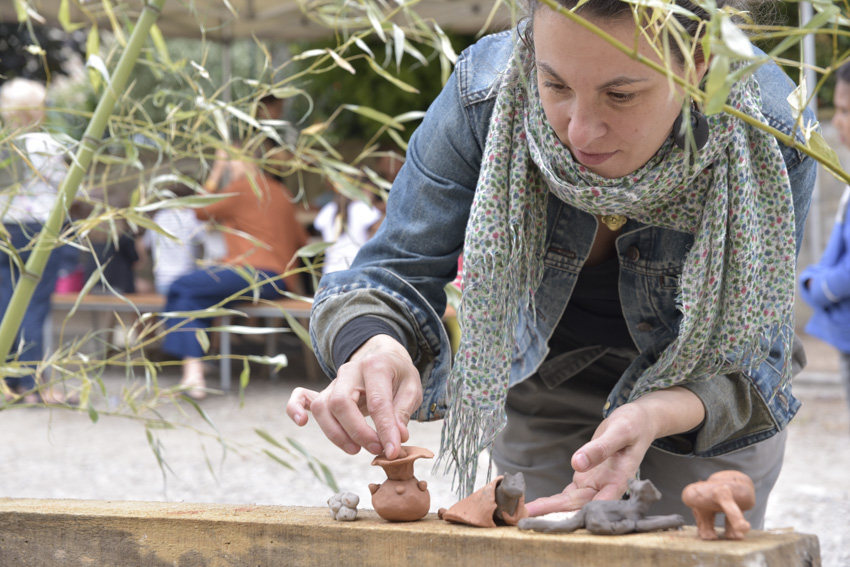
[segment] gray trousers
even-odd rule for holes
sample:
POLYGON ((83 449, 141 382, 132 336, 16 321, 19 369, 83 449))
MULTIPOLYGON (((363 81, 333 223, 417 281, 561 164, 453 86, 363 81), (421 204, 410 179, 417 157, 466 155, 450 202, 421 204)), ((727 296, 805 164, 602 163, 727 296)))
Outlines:
MULTIPOLYGON (((612 388, 632 359, 609 351, 556 386, 547 385, 538 373, 509 390, 507 400, 507 425, 497 438, 493 448, 493 459, 499 474, 523 472, 526 482, 526 501, 557 494, 572 482, 573 470, 569 462, 575 451, 589 441, 602 419, 603 407, 612 388)), ((640 467, 640 478, 651 480, 662 494, 662 500, 653 504, 649 514, 681 514, 689 523, 694 516, 681 500, 681 492, 686 485, 706 478, 714 472, 729 469, 742 471, 751 477, 756 487, 756 506, 744 514, 755 530, 763 528, 767 500, 781 470, 786 438, 785 431, 769 439, 730 454, 711 458, 681 457, 650 447, 640 467)), ((724 516, 719 515, 717 520, 720 525, 724 516)))

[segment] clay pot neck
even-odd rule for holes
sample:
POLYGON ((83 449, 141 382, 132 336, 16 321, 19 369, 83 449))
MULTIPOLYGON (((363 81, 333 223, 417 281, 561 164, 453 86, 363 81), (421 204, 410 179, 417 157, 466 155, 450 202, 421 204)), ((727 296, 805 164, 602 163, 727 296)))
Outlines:
POLYGON ((381 465, 388 479, 391 480, 401 481, 408 480, 414 477, 414 470, 413 461, 406 462, 396 462, 381 465))

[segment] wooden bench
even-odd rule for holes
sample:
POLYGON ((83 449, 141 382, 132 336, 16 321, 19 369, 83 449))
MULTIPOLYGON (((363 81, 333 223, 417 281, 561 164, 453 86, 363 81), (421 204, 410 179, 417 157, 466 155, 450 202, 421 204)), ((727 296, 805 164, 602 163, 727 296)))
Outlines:
MULTIPOLYGON (((100 328, 100 313, 142 314, 163 312, 165 305, 165 297, 158 294, 127 294, 123 298, 112 295, 103 295, 89 294, 80 299, 78 293, 52 294, 52 309, 45 323, 44 343, 46 353, 53 350, 54 311, 70 311, 76 308, 76 313, 88 312, 93 316, 92 325, 94 329, 100 328)), ((286 321, 289 316, 307 328, 312 302, 286 298, 257 304, 245 302, 237 303, 231 307, 245 316, 264 318, 267 323, 271 321, 286 321)), ((221 325, 215 328, 220 334, 220 358, 219 363, 220 389, 227 391, 231 388, 231 325, 233 321, 233 315, 221 316, 221 325)), ((308 379, 317 380, 320 372, 313 358, 311 347, 302 340, 302 351, 305 357, 308 379)), ((269 332, 266 342, 266 354, 271 356, 274 345, 274 334, 269 332)), ((279 328, 281 333, 289 329, 279 328)))
POLYGON ((592 535, 583 530, 573 534, 542 534, 505 527, 490 529, 449 524, 430 514, 420 521, 392 523, 382 520, 371 510, 361 509, 355 522, 336 522, 325 508, 181 503, 0 499, 0 565, 59 567, 71 565, 120 565, 124 567, 149 567, 155 565, 262 565, 266 567, 303 567, 350 566, 395 567, 402 565, 485 567, 508 566, 659 567, 688 566, 737 567, 818 567, 822 564, 817 536, 788 531, 751 531, 743 541, 705 541, 698 539, 694 525, 673 531, 611 536, 592 535))

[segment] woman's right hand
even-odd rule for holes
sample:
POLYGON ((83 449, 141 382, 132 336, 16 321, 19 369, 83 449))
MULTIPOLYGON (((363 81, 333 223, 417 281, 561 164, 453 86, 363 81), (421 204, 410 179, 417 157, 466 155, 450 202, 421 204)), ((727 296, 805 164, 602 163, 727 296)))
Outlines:
POLYGON ((287 414, 300 427, 308 422, 307 412, 312 413, 325 435, 336 445, 349 454, 356 454, 361 447, 376 455, 383 451, 390 460, 398 455, 400 445, 409 439, 407 425, 411 415, 422 402, 422 390, 420 376, 405 348, 389 335, 376 335, 364 343, 339 370, 336 378, 321 392, 300 388, 294 389, 286 408, 287 414), (374 430, 366 420, 370 415, 374 424, 374 430))

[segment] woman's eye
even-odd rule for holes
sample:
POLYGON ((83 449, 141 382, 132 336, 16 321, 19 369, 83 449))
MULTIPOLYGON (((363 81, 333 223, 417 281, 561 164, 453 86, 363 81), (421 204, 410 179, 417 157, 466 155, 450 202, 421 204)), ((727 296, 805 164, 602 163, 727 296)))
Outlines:
POLYGON ((563 84, 550 81, 546 80, 543 84, 544 88, 558 92, 562 92, 567 89, 563 84))
POLYGON ((635 93, 610 92, 609 92, 608 95, 611 100, 618 103, 625 103, 630 101, 634 99, 636 95, 635 93))

